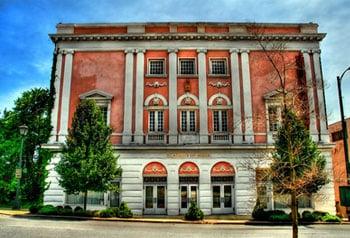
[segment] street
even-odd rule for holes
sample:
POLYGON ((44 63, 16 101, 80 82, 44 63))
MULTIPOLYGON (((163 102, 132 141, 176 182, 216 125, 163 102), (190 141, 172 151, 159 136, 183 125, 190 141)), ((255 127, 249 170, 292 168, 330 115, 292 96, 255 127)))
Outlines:
MULTIPOLYGON (((83 221, 52 220, 50 219, 16 218, 4 216, 0 216, 0 238, 38 238, 65 237, 84 238, 95 237, 101 238, 108 237, 141 238, 192 237, 202 237, 200 238, 213 237, 217 238, 226 237, 271 237, 286 238, 291 237, 291 226, 274 226, 230 225, 185 224, 140 223, 136 222, 83 221)), ((350 237, 350 225, 312 225, 308 226, 300 226, 299 231, 300 237, 306 237, 329 238, 334 237, 341 238, 350 237)))

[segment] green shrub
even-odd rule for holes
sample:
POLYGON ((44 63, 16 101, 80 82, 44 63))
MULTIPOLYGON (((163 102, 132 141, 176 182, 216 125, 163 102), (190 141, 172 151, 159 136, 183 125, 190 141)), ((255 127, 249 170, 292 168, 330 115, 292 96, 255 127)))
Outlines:
POLYGON ((289 215, 287 214, 274 214, 270 216, 268 220, 270 221, 277 222, 282 222, 291 221, 291 219, 289 215))
POLYGON ((33 214, 37 214, 39 211, 43 206, 44 205, 34 204, 30 206, 29 209, 30 213, 33 214))
POLYGON ((263 207, 258 203, 257 203, 254 208, 252 214, 252 216, 254 220, 267 220, 268 218, 266 213, 263 207))
POLYGON ((323 216, 325 216, 330 213, 326 212, 318 211, 315 211, 312 213, 315 218, 315 221, 321 221, 323 216))
POLYGON ((120 205, 118 210, 119 214, 115 213, 116 216, 123 218, 129 218, 133 217, 133 214, 130 208, 129 208, 125 202, 122 202, 120 205))
POLYGON ((99 213, 99 217, 108 218, 112 217, 116 214, 114 214, 113 210, 108 208, 109 209, 100 210, 99 213))
POLYGON ((119 217, 120 216, 120 212, 119 207, 112 207, 109 209, 111 209, 116 217, 119 217))
POLYGON ((72 207, 68 205, 66 205, 65 204, 64 209, 72 210, 72 207))
POLYGON ((74 209, 74 213, 83 211, 83 208, 79 207, 81 206, 76 206, 74 209))
POLYGON ((321 217, 321 220, 324 222, 335 222, 340 223, 341 221, 341 220, 338 216, 332 215, 327 213, 327 214, 321 217))
POLYGON ((304 221, 308 222, 312 222, 316 221, 316 217, 314 216, 312 212, 305 210, 302 214, 302 216, 301 220, 304 221))
POLYGON ((57 207, 58 208, 57 211, 58 215, 70 216, 73 215, 73 211, 71 207, 69 206, 65 206, 62 208, 61 209, 57 207))
POLYGON ((197 207, 196 203, 192 201, 189 210, 188 208, 188 212, 185 215, 185 219, 188 220, 203 220, 204 216, 203 212, 197 207))
POLYGON ((51 205, 46 205, 42 207, 38 212, 38 214, 45 215, 55 215, 59 214, 57 212, 57 208, 51 205))

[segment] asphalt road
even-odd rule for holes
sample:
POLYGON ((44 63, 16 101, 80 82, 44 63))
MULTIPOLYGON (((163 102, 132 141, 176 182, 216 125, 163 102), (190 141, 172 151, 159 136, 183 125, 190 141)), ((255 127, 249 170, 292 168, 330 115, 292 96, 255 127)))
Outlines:
MULTIPOLYGON (((217 238, 226 237, 271 237, 286 238, 291 237, 291 226, 264 226, 230 225, 184 224, 170 224, 150 223, 95 221, 74 221, 60 220, 17 218, 4 216, 0 216, 0 238, 56 238, 60 237, 85 238, 110 238, 114 237, 133 238, 146 238, 150 237, 155 238, 180 237, 202 237, 200 238, 213 237, 217 238)), ((311 226, 300 226, 299 238, 307 237, 324 238, 350 238, 350 225, 313 225, 311 226)))

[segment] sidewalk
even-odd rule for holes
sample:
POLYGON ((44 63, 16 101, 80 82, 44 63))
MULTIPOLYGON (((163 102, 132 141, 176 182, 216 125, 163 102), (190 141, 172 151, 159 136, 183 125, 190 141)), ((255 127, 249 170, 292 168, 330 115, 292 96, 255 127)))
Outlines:
MULTIPOLYGON (((136 216, 132 218, 111 218, 89 217, 70 216, 52 215, 45 215, 31 214, 26 210, 0 210, 0 215, 9 216, 20 218, 44 218, 49 219, 72 220, 85 220, 108 221, 137 222, 156 223, 170 223, 183 224, 187 223, 196 224, 211 224, 252 225, 290 225, 290 222, 281 222, 259 221, 251 220, 251 216, 225 215, 215 215, 205 216, 205 219, 201 221, 188 221, 183 219, 183 216, 136 216)), ((340 223, 313 222, 315 223, 300 223, 305 225, 316 224, 327 224, 331 225, 340 223)), ((350 224, 348 221, 344 221, 340 224, 350 224)))

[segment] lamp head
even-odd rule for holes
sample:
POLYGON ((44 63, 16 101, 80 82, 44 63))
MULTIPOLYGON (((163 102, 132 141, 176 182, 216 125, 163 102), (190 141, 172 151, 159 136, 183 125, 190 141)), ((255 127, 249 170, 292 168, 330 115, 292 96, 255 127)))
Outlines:
POLYGON ((27 135, 28 129, 29 128, 25 125, 21 125, 20 127, 19 125, 20 134, 24 136, 27 135))

